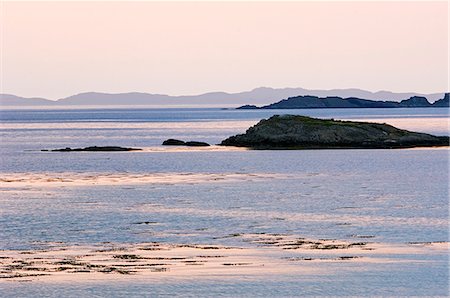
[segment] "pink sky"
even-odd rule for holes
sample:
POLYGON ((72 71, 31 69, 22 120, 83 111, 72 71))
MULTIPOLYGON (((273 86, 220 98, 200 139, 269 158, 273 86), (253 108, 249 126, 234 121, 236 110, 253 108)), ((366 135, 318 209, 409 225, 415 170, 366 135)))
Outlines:
POLYGON ((427 93, 448 91, 448 3, 444 2, 231 2, 165 2, 3 2, 1 21, 2 39, 1 92, 27 96, 39 96, 55 99, 86 91, 115 92, 135 91, 176 95, 220 91, 234 92, 247 90, 262 86, 275 87, 301 87, 313 89, 347 88, 352 87, 370 90, 411 91, 427 93))

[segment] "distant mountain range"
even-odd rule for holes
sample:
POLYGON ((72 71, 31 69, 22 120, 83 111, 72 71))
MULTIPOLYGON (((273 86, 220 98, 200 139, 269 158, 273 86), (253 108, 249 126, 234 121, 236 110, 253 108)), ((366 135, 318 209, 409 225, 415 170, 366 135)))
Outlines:
POLYGON ((353 97, 347 98, 343 98, 335 96, 328 97, 306 96, 298 96, 287 98, 275 103, 260 107, 253 105, 245 105, 236 109, 300 109, 323 108, 404 108, 427 107, 449 107, 449 93, 445 93, 444 97, 431 104, 425 97, 419 96, 413 96, 408 99, 403 100, 399 102, 393 101, 380 101, 364 99, 353 97))
POLYGON ((311 90, 300 88, 273 88, 261 87, 249 91, 237 93, 214 92, 196 95, 173 96, 161 94, 140 93, 136 92, 115 94, 92 92, 83 93, 56 100, 50 100, 43 98, 26 98, 8 94, 0 94, 0 105, 4 107, 7 106, 19 106, 23 107, 30 106, 81 106, 128 105, 187 106, 191 105, 214 106, 222 106, 227 107, 245 105, 243 104, 256 105, 266 105, 284 99, 297 96, 335 97, 348 98, 352 97, 378 101, 392 101, 396 102, 416 96, 421 97, 425 97, 428 101, 433 102, 443 97, 443 93, 424 94, 416 93, 397 93, 386 91, 372 92, 358 89, 311 90))

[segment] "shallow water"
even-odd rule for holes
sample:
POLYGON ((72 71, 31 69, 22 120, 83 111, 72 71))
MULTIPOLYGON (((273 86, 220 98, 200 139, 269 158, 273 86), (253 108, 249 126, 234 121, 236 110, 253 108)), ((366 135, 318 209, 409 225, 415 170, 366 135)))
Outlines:
MULTIPOLYGON (((207 141, 214 144, 231 135, 243 132, 262 118, 278 113, 293 113, 328 118, 386 122, 401 128, 448 136, 448 109, 355 109, 256 111, 239 111, 211 109, 143 110, 61 110, 1 111, 1 141, 0 250, 42 249, 57 241, 67 245, 89 245, 107 242, 123 244, 149 242, 188 244, 225 245, 252 248, 252 244, 230 235, 262 234, 283 234, 309 238, 375 242, 389 245, 448 241, 448 208, 449 150, 444 148, 428 148, 401 150, 326 150, 272 151, 199 149, 167 150, 159 144, 166 138, 207 141), (68 147, 82 147, 91 145, 113 145, 145 148, 144 152, 42 152, 38 150, 68 147)), ((165 277, 150 285, 140 281, 77 283, 53 283, 44 280, 22 283, 0 280, 0 285, 8 295, 39 296, 118 296, 125 293, 129 296, 183 294, 210 296, 368 295, 448 295, 448 254, 431 250, 421 255, 386 255, 390 257, 417 261, 385 263, 348 263, 316 264, 317 268, 330 269, 328 274, 276 274, 270 278, 236 273, 233 279, 220 280, 206 277, 182 280, 165 277)))

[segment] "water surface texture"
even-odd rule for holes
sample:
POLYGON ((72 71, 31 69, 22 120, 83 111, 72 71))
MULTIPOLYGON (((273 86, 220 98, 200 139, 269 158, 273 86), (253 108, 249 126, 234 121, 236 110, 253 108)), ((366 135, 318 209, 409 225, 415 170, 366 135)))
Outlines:
POLYGON ((263 118, 282 113, 307 115, 316 117, 388 123, 401 128, 440 135, 448 135, 449 109, 428 108, 424 109, 359 109, 273 110, 247 111, 212 109, 9 110, 0 112, 1 162, 0 228, 1 294, 7 296, 125 296, 138 297, 150 295, 233 296, 315 296, 319 295, 368 296, 448 296, 448 189, 449 149, 431 148, 388 150, 249 150, 214 146, 207 148, 166 148, 160 145, 167 138, 204 141, 214 144, 231 135, 243 132, 263 118), (71 251, 82 251, 84 259, 73 266, 86 266, 100 257, 92 247, 118 251, 103 260, 105 266, 122 257, 124 263, 116 263, 121 269, 134 264, 138 271, 127 274, 73 271, 72 275, 31 275, 11 277, 10 272, 20 264, 31 262, 33 254, 43 254, 33 259, 35 272, 47 274, 46 268, 74 256, 71 251), (144 148, 143 152, 40 152, 44 149, 92 146, 108 145, 144 148), (135 265, 144 260, 160 260, 163 253, 170 254, 170 263, 144 265, 161 270, 140 271, 135 265))

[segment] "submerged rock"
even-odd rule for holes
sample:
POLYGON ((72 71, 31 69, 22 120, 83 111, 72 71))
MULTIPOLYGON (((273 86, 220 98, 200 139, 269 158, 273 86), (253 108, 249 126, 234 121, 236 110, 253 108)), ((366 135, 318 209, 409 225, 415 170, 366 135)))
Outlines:
POLYGON ((60 152, 64 152, 83 151, 132 151, 143 150, 139 148, 130 148, 114 146, 99 146, 101 147, 95 146, 89 146, 91 147, 79 148, 73 148, 67 147, 62 149, 44 150, 40 150, 43 151, 60 152))
POLYGON ((383 124, 363 122, 342 121, 330 119, 326 120, 294 115, 276 115, 266 120, 262 120, 257 124, 246 131, 246 133, 230 137, 222 141, 220 145, 227 146, 231 146, 248 147, 258 149, 311 149, 334 148, 402 148, 440 146, 449 146, 449 137, 445 136, 441 137, 399 129, 387 124, 383 124))
POLYGON ((173 139, 168 139, 163 142, 162 145, 175 146, 197 146, 195 147, 202 146, 209 146, 211 145, 205 142, 193 141, 188 141, 186 142, 181 140, 173 139))

